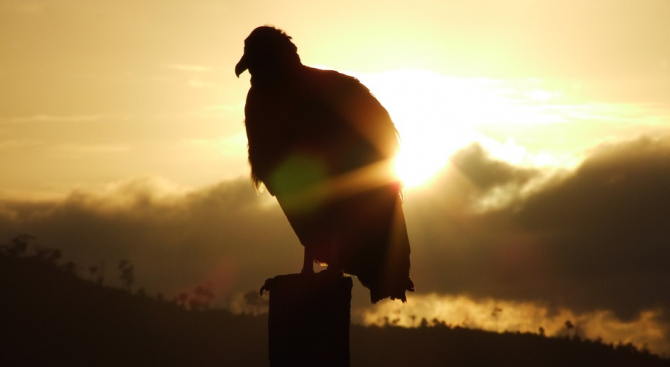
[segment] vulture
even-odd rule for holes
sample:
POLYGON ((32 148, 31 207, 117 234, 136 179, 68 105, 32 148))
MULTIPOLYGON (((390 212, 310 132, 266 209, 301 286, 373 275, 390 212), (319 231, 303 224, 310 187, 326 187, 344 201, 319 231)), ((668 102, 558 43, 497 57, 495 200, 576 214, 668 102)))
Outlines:
POLYGON ((314 262, 327 266, 323 273, 353 275, 370 291, 371 301, 375 303, 386 298, 406 301, 405 291, 414 291, 414 285, 410 277, 410 246, 402 206, 402 185, 392 168, 392 161, 399 148, 399 136, 389 113, 364 85, 355 78, 332 70, 323 70, 303 65, 291 37, 282 30, 271 26, 262 26, 253 30, 244 42, 244 53, 235 69, 236 76, 247 70, 251 76, 245 108, 245 125, 248 142, 248 157, 253 182, 258 190, 263 185, 277 200, 304 249, 303 274, 312 275, 314 262))

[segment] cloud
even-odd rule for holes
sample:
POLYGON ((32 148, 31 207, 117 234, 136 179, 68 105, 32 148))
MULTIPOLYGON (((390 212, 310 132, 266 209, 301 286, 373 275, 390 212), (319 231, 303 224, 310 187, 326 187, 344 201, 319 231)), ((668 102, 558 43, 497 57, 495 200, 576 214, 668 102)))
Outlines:
POLYGON ((82 115, 64 116, 60 116, 44 114, 37 114, 30 116, 24 117, 20 117, 8 119, 4 119, 0 120, 0 122, 6 121, 12 123, 40 122, 88 122, 97 121, 104 117, 100 115, 82 115))
POLYGON ((216 83, 205 81, 199 78, 192 78, 188 80, 188 85, 194 88, 215 88, 220 86, 216 83))
POLYGON ((131 148, 127 145, 121 144, 64 144, 58 146, 58 150, 59 149, 66 152, 80 154, 110 153, 128 152, 131 148))
POLYGON ((0 141, 0 150, 6 149, 8 150, 17 148, 34 147, 40 146, 44 144, 44 142, 37 140, 21 139, 16 140, 0 141))
POLYGON ((166 68, 180 71, 195 72, 201 73, 202 72, 209 72, 213 70, 211 67, 199 65, 195 65, 175 64, 168 64, 170 65, 165 65, 166 68))
POLYGON ((286 273, 300 266, 300 247, 277 205, 264 198, 257 197, 248 179, 241 179, 194 191, 176 187, 165 180, 146 177, 118 183, 99 190, 77 190, 62 200, 46 202, 4 201, 0 204, 0 238, 9 239, 21 233, 30 233, 36 237, 42 246, 59 248, 69 258, 83 266, 97 264, 101 260, 109 261, 108 281, 113 285, 117 277, 114 273, 115 265, 120 259, 128 259, 136 265, 138 283, 152 291, 167 293, 205 281, 220 285, 218 296, 225 296, 233 289, 256 289, 269 277, 282 272, 286 273))
MULTIPOLYGON (((587 153, 582 163, 570 171, 557 172, 525 168, 498 160, 477 144, 461 150, 432 186, 406 191, 404 205, 412 247, 412 275, 417 287, 416 308, 433 296, 448 303, 462 296, 486 309, 492 299, 505 304, 506 314, 545 310, 542 317, 553 320, 546 332, 558 330, 563 317, 589 325, 590 335, 623 335, 627 332, 639 335, 644 325, 667 338, 670 303, 670 267, 670 227, 670 137, 644 138, 599 146, 587 153), (494 205, 481 205, 495 195, 505 197, 494 205), (589 318, 603 321, 600 332, 589 318)), ((218 297, 239 301, 240 295, 257 289, 267 277, 300 271, 303 250, 275 200, 267 194, 256 195, 247 177, 193 190, 152 176, 115 183, 99 189, 75 190, 64 199, 33 201, 3 199, 0 203, 0 240, 6 241, 23 232, 36 236, 40 245, 62 249, 65 257, 87 267, 107 261, 107 282, 116 283, 115 264, 126 258, 135 265, 138 285, 169 295, 205 282, 213 284, 218 297)), ((355 311, 371 310, 365 295, 353 298, 355 311)), ((514 320, 499 320, 500 325, 514 320)))
POLYGON ((528 182, 537 173, 529 169, 518 168, 508 163, 493 159, 484 149, 480 144, 474 144, 459 151, 452 156, 452 160, 455 165, 472 183, 483 191, 487 191, 497 187, 509 185, 522 185, 528 182))
POLYGON ((521 169, 502 162, 493 161, 474 145, 455 155, 455 169, 435 185, 449 201, 414 202, 409 194, 406 203, 410 231, 415 234, 413 263, 419 267, 416 284, 429 286, 425 291, 543 302, 583 312, 609 308, 622 320, 632 319, 645 310, 670 307, 670 295, 662 290, 670 288, 670 269, 666 266, 670 255, 670 231, 668 227, 670 198, 670 139, 643 138, 623 143, 604 145, 592 151, 575 171, 542 178, 542 183, 529 191, 524 190, 540 172, 521 169), (481 208, 481 202, 489 199, 501 187, 510 187, 504 204, 477 211, 471 208, 481 208), (431 212, 417 219, 421 212, 431 212))
POLYGON ((670 305, 670 295, 662 290, 670 287, 670 269, 666 266, 670 255, 670 230, 667 226, 670 216, 670 190, 670 139, 643 138, 623 144, 607 144, 596 149, 572 175, 549 186, 528 199, 517 213, 508 213, 528 236, 542 240, 540 244, 551 266, 545 272, 546 276, 561 282, 573 305, 585 308, 602 307, 607 304, 612 305, 617 313, 624 317, 631 317, 642 309, 670 305))
POLYGON ((631 343, 639 347, 645 347, 657 353, 667 353, 670 349, 666 336, 670 328, 670 324, 663 321, 661 311, 645 311, 632 320, 622 321, 610 312, 602 310, 583 313, 576 313, 568 309, 553 309, 540 303, 510 301, 487 298, 475 300, 466 296, 449 296, 433 294, 408 296, 407 304, 384 302, 374 306, 359 310, 353 315, 367 325, 383 325, 387 323, 408 327, 425 325, 429 326, 442 322, 448 325, 480 329, 498 332, 542 333, 547 336, 577 336, 592 339, 600 339, 605 343, 631 343), (573 327, 565 327, 568 320, 573 327))

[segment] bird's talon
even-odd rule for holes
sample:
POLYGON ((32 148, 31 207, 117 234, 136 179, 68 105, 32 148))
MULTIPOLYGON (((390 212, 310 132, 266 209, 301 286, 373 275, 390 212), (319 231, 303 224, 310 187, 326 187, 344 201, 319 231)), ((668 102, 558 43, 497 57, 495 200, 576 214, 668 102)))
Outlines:
POLYGON ((264 291, 270 291, 270 284, 272 280, 272 278, 266 280, 263 286, 261 286, 260 291, 260 295, 263 296, 264 291))

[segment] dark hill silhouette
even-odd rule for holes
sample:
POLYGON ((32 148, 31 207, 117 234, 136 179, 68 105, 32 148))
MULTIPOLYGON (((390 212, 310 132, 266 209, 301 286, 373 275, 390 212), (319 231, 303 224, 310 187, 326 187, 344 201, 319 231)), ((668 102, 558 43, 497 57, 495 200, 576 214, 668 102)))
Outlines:
MULTIPOLYGON (((251 366, 268 366, 267 341, 267 316, 234 315, 224 310, 191 311, 174 303, 151 298, 139 292, 133 294, 125 290, 109 288, 80 278, 71 271, 72 265, 57 266, 58 252, 52 250, 29 256, 24 251, 12 252, 0 248, 0 366, 251 366)), ((670 367, 670 361, 638 350, 629 345, 615 347, 597 342, 570 338, 546 338, 540 335, 511 333, 498 334, 484 331, 450 327, 438 323, 434 325, 416 328, 351 326, 351 366, 358 366, 569 366, 574 367, 659 366, 670 367)))
POLYGON ((352 366, 488 366, 492 367, 511 366, 571 367, 620 366, 670 366, 670 361, 651 354, 639 351, 631 345, 611 346, 594 341, 571 338, 547 338, 536 334, 524 333, 496 333, 457 327, 453 328, 443 326, 407 329, 399 327, 387 327, 383 328, 352 326, 351 341, 352 366))
POLYGON ((83 279, 51 262, 41 260, 35 257, 12 257, 0 254, 0 366, 263 366, 267 365, 266 318, 233 315, 225 310, 189 311, 177 304, 158 300, 119 289, 104 287, 83 279))

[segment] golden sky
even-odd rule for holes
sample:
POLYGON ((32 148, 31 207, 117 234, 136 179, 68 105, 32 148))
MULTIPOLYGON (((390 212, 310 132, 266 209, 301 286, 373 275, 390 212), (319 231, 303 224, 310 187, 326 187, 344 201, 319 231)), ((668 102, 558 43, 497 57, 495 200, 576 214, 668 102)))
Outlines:
MULTIPOLYGON (((460 133, 476 132, 503 144, 510 138, 531 153, 558 157, 608 138, 626 137, 668 126, 670 35, 666 22, 670 6, 666 1, 642 1, 538 2, 534 1, 408 2, 341 1, 331 7, 312 1, 274 2, 252 1, 164 1, 160 2, 104 1, 0 1, 0 82, 0 132, 1 168, 13 174, 0 176, 0 194, 66 192, 80 185, 94 185, 150 173, 192 188, 245 174, 242 104, 248 83, 235 79, 232 69, 242 50, 242 41, 256 25, 271 24, 284 28, 297 42, 304 63, 353 73, 369 85, 394 116, 409 145, 422 145, 422 140, 442 133, 452 138, 460 133), (424 72, 413 76, 399 70, 424 72)), ((471 139, 458 136, 460 142, 471 139)))
MULTIPOLYGON (((670 282, 670 273, 655 262, 670 259, 667 230, 662 230, 670 203, 664 184, 670 183, 670 2, 662 0, 533 1, 529 0, 417 1, 259 1, 0 0, 0 242, 26 231, 82 262, 125 257, 137 262, 140 282, 165 292, 216 275, 226 297, 254 288, 268 276, 298 270, 300 247, 274 203, 266 196, 255 197, 249 183, 242 112, 249 76, 234 77, 234 65, 242 54, 243 40, 256 25, 272 24, 292 35, 304 64, 343 71, 362 80, 389 110, 402 135, 407 217, 413 249, 413 273, 418 291, 412 312, 439 315, 457 323, 478 318, 464 312, 501 303, 511 318, 498 324, 521 328, 522 310, 532 310, 558 333, 564 317, 581 320, 592 335, 647 344, 668 351, 670 297, 653 296, 657 288, 670 282), (613 290, 623 282, 633 294, 621 301, 613 290), (447 314, 435 304, 470 305, 447 314)), ((379 309, 360 308, 360 319, 374 320, 379 309)))

